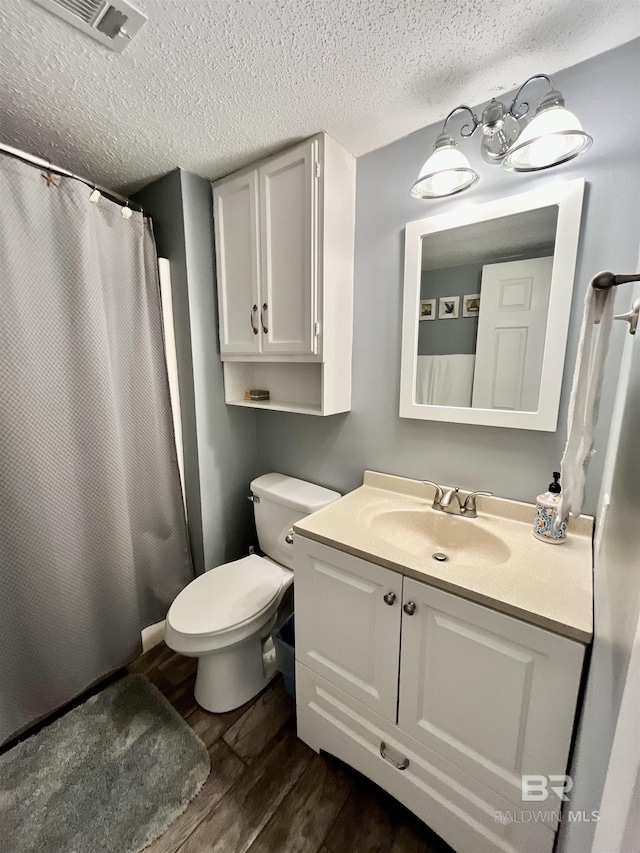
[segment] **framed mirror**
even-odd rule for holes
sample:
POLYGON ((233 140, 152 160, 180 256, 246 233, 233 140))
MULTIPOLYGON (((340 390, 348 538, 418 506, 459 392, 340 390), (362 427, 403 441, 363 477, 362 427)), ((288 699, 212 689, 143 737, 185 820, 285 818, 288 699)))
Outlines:
POLYGON ((572 296, 585 180, 579 178, 500 200, 408 223, 405 234, 405 263, 400 403, 400 417, 547 431, 556 430, 572 296))

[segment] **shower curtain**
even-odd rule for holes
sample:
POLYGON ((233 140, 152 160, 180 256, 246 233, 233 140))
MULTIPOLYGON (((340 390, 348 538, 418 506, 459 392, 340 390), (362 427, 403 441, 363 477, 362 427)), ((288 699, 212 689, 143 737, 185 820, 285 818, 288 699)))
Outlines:
POLYGON ((121 206, 103 197, 90 202, 91 189, 75 179, 56 176, 4 154, 0 155, 0 743, 84 690, 87 686, 141 653, 140 629, 163 618, 173 598, 193 577, 183 511, 164 356, 156 254, 150 223, 135 211, 128 220, 121 215, 121 206))

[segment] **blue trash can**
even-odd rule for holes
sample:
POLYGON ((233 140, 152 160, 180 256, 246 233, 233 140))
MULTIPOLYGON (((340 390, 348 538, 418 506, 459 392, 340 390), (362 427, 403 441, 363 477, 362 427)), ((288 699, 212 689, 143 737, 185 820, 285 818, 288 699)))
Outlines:
POLYGON ((282 673, 286 692, 295 699, 295 637, 294 614, 291 614, 282 625, 274 638, 274 642, 278 667, 282 673))

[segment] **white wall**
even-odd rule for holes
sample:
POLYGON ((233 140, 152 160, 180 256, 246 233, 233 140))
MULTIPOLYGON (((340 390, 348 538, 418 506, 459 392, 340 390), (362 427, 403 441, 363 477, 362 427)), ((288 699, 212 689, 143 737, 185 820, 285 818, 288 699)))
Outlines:
MULTIPOLYGON (((580 325, 583 296, 590 278, 600 270, 629 271, 635 268, 640 220, 638 201, 640 127, 637 108, 640 53, 638 40, 555 75, 554 81, 595 140, 592 148, 584 157, 555 170, 531 176, 511 175, 480 160, 478 139, 460 143, 481 176, 481 182, 466 195, 431 202, 412 199, 408 192, 440 129, 432 126, 358 159, 357 176, 353 406, 351 413, 323 419, 272 412, 257 412, 259 471, 273 470, 305 478, 343 492, 360 485, 365 467, 475 489, 488 489, 501 496, 530 501, 548 485, 550 472, 558 469, 566 434, 566 413, 580 325), (408 221, 453 210, 580 176, 586 177, 587 186, 558 433, 549 433, 403 420, 398 418, 404 223, 408 221)), ((601 452, 594 458, 587 484, 586 511, 595 510, 624 329, 616 327, 609 358, 601 417, 595 445, 601 452)), ((628 294, 619 293, 617 305, 627 309, 628 294)))

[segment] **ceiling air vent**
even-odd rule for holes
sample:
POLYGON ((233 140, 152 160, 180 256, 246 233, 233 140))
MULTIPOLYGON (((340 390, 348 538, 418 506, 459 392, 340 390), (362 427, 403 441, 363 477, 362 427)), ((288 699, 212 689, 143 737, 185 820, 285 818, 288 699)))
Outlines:
POLYGON ((123 0, 33 0, 39 5, 86 33, 112 50, 118 52, 123 51, 148 18, 144 14, 123 0))

